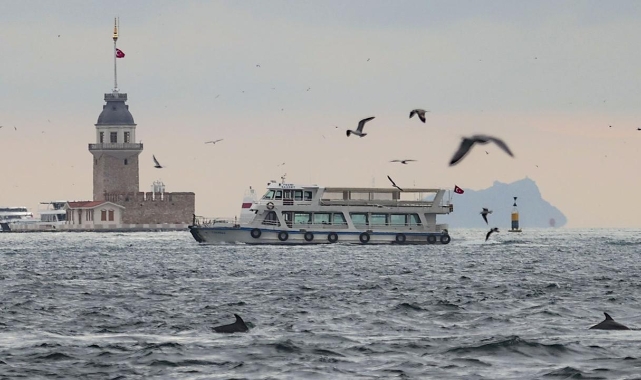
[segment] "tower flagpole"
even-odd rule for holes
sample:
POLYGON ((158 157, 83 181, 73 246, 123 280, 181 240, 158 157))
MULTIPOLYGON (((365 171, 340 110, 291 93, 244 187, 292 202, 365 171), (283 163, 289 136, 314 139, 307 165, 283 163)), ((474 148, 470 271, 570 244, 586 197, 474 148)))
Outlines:
POLYGON ((114 66, 114 88, 113 92, 116 93, 118 92, 117 79, 117 48, 116 44, 118 37, 118 25, 117 20, 118 19, 114 18, 114 30, 113 34, 114 48, 113 52, 114 66))

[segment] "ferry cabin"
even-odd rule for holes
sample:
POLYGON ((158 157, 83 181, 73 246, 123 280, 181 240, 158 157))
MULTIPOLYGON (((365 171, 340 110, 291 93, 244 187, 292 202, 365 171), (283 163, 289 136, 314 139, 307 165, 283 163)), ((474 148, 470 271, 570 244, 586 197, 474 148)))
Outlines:
POLYGON ((293 184, 272 184, 255 208, 256 215, 262 208, 262 204, 266 210, 262 224, 272 226, 286 226, 290 228, 299 228, 305 226, 341 228, 352 227, 358 229, 368 228, 401 227, 417 228, 431 225, 436 230, 436 215, 449 213, 452 209, 451 205, 439 207, 445 191, 437 189, 408 189, 402 192, 394 188, 323 188, 321 192, 318 186, 296 188, 293 184), (416 200, 402 200, 401 195, 415 194, 416 200), (423 196, 435 194, 433 200, 422 200, 423 196))

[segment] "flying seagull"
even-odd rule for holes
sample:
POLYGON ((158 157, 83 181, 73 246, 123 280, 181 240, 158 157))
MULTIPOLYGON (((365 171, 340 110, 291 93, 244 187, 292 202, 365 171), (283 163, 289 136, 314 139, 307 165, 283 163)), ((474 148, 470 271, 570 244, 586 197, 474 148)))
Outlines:
POLYGON ((488 224, 487 215, 492 213, 492 210, 488 210, 488 208, 483 208, 482 212, 480 213, 487 224, 488 224))
POLYGON ((205 142, 205 144, 210 144, 208 143, 214 144, 218 142, 224 140, 222 139, 216 139, 218 140, 210 141, 205 142))
POLYGON ((157 168, 163 168, 163 167, 158 161, 155 157, 155 155, 152 155, 154 163, 155 163, 154 167, 157 168))
POLYGON ((485 241, 487 241, 490 236, 493 232, 497 232, 498 234, 499 230, 497 227, 492 228, 488 233, 487 233, 485 241))
POLYGON ((400 190, 401 191, 403 191, 403 189, 397 186, 394 181, 393 181, 389 175, 387 177, 394 187, 400 190))
POLYGON ((415 114, 417 115, 424 124, 426 121, 425 117, 425 113, 430 111, 428 111, 421 109, 415 109, 410 112, 410 116, 408 117, 412 118, 415 114))
POLYGON ((485 135, 475 135, 470 137, 464 137, 458 149, 452 158, 449 164, 451 166, 455 165, 463 158, 467 155, 475 143, 484 144, 491 142, 493 142, 499 146, 503 150, 512 157, 515 157, 506 144, 500 139, 491 136, 485 135))
POLYGON ((350 134, 354 134, 360 137, 363 137, 367 135, 367 133, 363 133, 362 131, 365 124, 367 122, 375 118, 376 117, 371 117, 363 119, 362 119, 358 124, 356 131, 352 130, 348 130, 347 129, 346 134, 349 138, 350 134))
POLYGON ((407 160, 393 160, 389 162, 398 162, 402 164, 407 164, 409 162, 413 162, 417 160, 409 159, 405 159, 407 160))

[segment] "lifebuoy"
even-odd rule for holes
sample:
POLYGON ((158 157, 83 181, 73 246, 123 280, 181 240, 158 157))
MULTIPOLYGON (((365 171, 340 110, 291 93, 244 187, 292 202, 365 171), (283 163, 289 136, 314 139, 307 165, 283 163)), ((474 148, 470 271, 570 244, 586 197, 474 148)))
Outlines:
POLYGON ((445 234, 440 236, 440 242, 443 244, 449 244, 451 240, 451 237, 447 234, 445 234))
POLYGON ((278 239, 281 241, 286 241, 288 238, 288 232, 284 231, 280 231, 278 235, 278 239))
POLYGON ((311 232, 306 232, 304 235, 304 239, 309 242, 313 240, 314 238, 314 234, 311 232))
POLYGON ((360 234, 359 238, 360 242, 364 244, 369 242, 370 238, 370 235, 366 232, 364 232, 360 234))
POLYGON ((260 237, 262 233, 260 229, 255 228, 251 230, 250 234, 253 238, 257 238, 256 239, 260 237))
POLYGON ((404 234, 400 233, 396 235, 395 241, 398 243, 405 243, 406 239, 406 236, 404 234))
POLYGON ((428 235, 427 238, 427 240, 429 244, 433 244, 436 243, 436 236, 434 235, 428 235))
POLYGON ((267 208, 267 209, 271 210, 275 207, 274 206, 273 202, 268 202, 266 206, 267 208))
POLYGON ((328 234, 328 241, 331 243, 336 243, 338 240, 338 236, 337 234, 332 232, 328 234))

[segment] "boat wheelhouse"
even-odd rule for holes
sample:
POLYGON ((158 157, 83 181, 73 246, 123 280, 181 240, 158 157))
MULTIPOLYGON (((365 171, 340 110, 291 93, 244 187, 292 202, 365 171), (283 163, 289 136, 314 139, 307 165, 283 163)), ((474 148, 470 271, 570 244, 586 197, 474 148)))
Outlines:
POLYGON ((206 218, 194 216, 193 224, 189 227, 194 239, 201 243, 291 244, 321 244, 338 243, 377 244, 447 244, 451 241, 446 224, 438 224, 436 218, 440 214, 447 214, 453 211, 453 205, 445 197, 447 189, 409 188, 401 190, 394 188, 375 188, 300 186, 294 184, 271 181, 267 186, 267 191, 260 199, 256 199, 253 190, 245 196, 240 218, 206 218))

